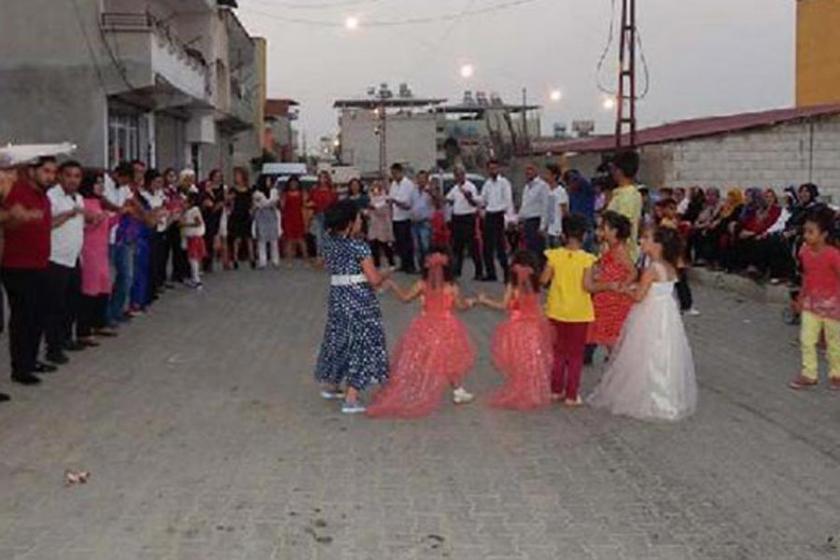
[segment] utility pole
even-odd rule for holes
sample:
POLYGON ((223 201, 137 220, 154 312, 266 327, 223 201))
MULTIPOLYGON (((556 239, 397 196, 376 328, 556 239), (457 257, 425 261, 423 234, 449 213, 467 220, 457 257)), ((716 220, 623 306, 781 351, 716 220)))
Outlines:
POLYGON ((622 0, 619 61, 619 79, 617 105, 616 132, 616 148, 634 148, 636 144, 636 50, 636 0, 622 0), (629 141, 625 142, 624 135, 626 131, 629 141))
POLYGON ((387 176, 387 140, 386 136, 387 118, 387 113, 384 98, 379 105, 377 111, 378 115, 379 151, 379 165, 380 177, 384 180, 387 176))
POLYGON ((523 155, 527 154, 529 150, 530 140, 528 131, 527 108, 527 88, 523 87, 522 92, 522 146, 521 150, 523 155))

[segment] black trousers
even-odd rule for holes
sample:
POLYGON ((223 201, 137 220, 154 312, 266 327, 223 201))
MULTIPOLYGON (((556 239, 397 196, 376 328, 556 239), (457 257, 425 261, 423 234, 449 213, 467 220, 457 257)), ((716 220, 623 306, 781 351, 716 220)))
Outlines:
POLYGON ((393 228, 396 244, 396 248, 400 261, 400 269, 402 272, 411 273, 415 272, 414 255, 414 251, 410 220, 394 221, 393 228))
POLYGON ((47 273, 45 269, 26 269, 4 268, 2 272, 3 283, 9 302, 10 311, 9 318, 9 344, 12 376, 22 375, 34 371, 44 329, 45 298, 46 278, 47 273))
POLYGON ((541 218, 529 218, 524 220, 523 225, 524 242, 526 249, 532 253, 542 261, 545 248, 545 239, 540 233, 541 218))
POLYGON ((681 311, 687 311, 693 308, 693 297, 688 278, 688 270, 684 268, 680 268, 678 271, 678 279, 675 285, 675 288, 681 311))
POLYGON ((377 268, 381 266, 381 257, 383 252, 387 260, 389 266, 394 266, 395 261, 394 256, 394 251, 391 243, 384 242, 377 240, 370 240, 369 243, 373 257, 374 263, 377 268))
POLYGON ((150 253, 149 264, 150 268, 149 285, 149 291, 153 295, 160 291, 166 281, 166 273, 169 250, 165 232, 152 231, 149 243, 150 253))
POLYGON ((485 215, 483 231, 483 252, 485 273, 488 278, 497 279, 495 264, 495 260, 498 259, 500 265, 505 279, 508 275, 508 263, 505 240, 505 212, 487 212, 485 215))
POLYGON ((782 279, 793 279, 796 275, 796 262, 794 258, 792 245, 781 234, 774 234, 757 242, 752 257, 754 264, 763 275, 769 273, 771 278, 782 279))
POLYGON ((47 305, 46 314, 45 335, 48 354, 62 352, 67 343, 73 339, 73 328, 77 321, 81 294, 80 289, 81 285, 79 267, 68 267, 50 262, 47 271, 45 299, 47 305))
MULTIPOLYGON (((166 232, 167 239, 168 253, 171 257, 172 264, 170 277, 173 282, 181 282, 190 277, 189 265, 186 251, 182 246, 182 242, 180 228, 176 225, 172 225, 166 232)), ((164 270, 166 270, 166 264, 164 264, 164 270)))
POLYGON ((453 272, 456 276, 460 276, 462 272, 465 249, 468 249, 471 258, 474 264, 475 274, 477 278, 482 276, 482 262, 478 247, 478 242, 476 236, 476 218, 475 214, 468 214, 464 215, 455 215, 452 217, 453 251, 454 255, 453 272))
POLYGON ((81 294, 80 300, 79 313, 77 327, 77 335, 80 337, 88 337, 92 335, 95 330, 104 328, 107 324, 106 317, 106 313, 109 297, 107 294, 95 296, 81 294))

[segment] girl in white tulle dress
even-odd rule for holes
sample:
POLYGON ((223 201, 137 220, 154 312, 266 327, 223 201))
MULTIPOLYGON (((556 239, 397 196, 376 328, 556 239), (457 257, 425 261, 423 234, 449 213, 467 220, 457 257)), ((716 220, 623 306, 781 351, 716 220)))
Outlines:
POLYGON ((676 232, 667 228, 646 231, 640 246, 652 264, 643 272, 639 285, 625 288, 637 302, 624 325, 618 344, 611 355, 608 370, 588 400, 591 405, 618 414, 645 420, 677 421, 689 416, 696 410, 697 388, 692 354, 674 293, 674 286, 677 279, 676 267, 681 253, 681 244, 676 232))

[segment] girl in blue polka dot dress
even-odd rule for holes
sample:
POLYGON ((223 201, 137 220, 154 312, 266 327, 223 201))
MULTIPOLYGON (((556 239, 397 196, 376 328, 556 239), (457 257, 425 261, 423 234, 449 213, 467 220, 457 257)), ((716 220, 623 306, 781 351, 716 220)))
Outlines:
POLYGON ((326 212, 325 220, 328 231, 323 248, 323 257, 331 275, 327 322, 315 372, 316 380, 324 386, 320 396, 328 400, 344 399, 342 412, 348 414, 362 413, 366 409, 359 403, 358 396, 371 385, 383 383, 388 378, 389 366, 381 312, 375 290, 388 279, 376 269, 368 243, 356 238, 362 229, 361 216, 355 203, 348 200, 339 202, 326 212))

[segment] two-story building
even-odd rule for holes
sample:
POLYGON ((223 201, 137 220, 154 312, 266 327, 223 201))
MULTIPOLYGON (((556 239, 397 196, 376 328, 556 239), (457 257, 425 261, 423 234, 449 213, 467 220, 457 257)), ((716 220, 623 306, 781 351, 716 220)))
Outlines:
POLYGON ((76 156, 87 165, 111 169, 120 160, 140 159, 158 168, 191 166, 203 176, 212 168, 230 169, 259 155, 265 72, 258 66, 265 63, 264 42, 253 40, 242 26, 228 2, 214 0, 70 0, 26 0, 4 5, 4 16, 0 20, 0 102, 0 142, 36 143, 68 140, 80 146, 76 156))

